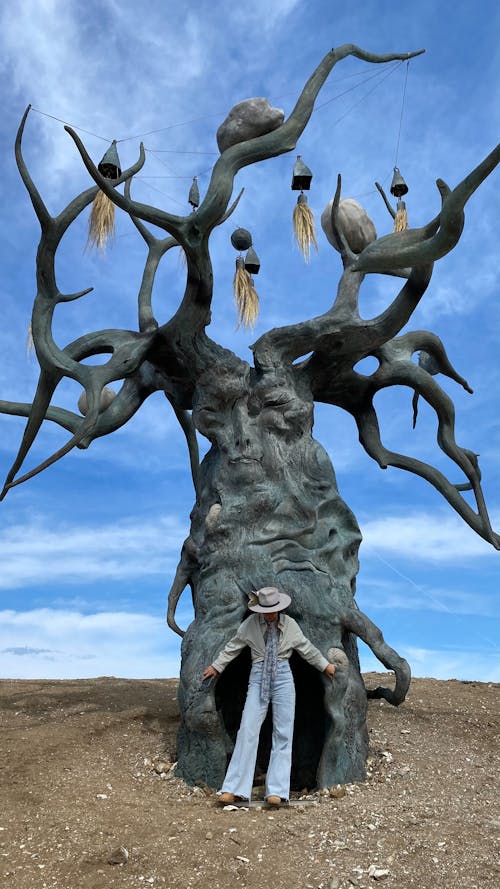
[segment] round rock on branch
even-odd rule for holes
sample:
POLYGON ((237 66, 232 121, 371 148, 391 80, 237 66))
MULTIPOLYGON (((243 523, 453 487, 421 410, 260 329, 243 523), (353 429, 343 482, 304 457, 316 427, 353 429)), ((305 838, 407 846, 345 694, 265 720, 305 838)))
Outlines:
MULTIPOLYGON (((343 233, 352 252, 358 254, 370 243, 376 240, 377 236, 375 226, 363 207, 356 200, 349 198, 340 199, 337 217, 337 223, 343 233)), ((339 245, 332 228, 331 215, 333 199, 328 202, 321 215, 321 224, 324 232, 329 242, 340 253, 339 245)))
MULTIPOLYGON (((116 392, 109 387, 105 386, 102 391, 101 395, 99 412, 102 413, 108 408, 116 396, 116 392)), ((85 389, 81 394, 78 400, 78 409, 83 416, 86 416, 88 410, 87 397, 85 389)))
POLYGON ((284 122, 284 111, 270 105, 267 99, 261 97, 248 99, 234 106, 217 131, 217 144, 221 153, 233 145, 268 133, 278 128, 284 122))

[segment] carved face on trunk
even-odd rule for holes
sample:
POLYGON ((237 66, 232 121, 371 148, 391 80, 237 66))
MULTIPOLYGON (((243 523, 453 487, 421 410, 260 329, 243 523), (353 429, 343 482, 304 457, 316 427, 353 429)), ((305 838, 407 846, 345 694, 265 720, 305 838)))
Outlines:
POLYGON ((301 438, 311 435, 314 402, 305 388, 299 392, 296 382, 287 368, 273 368, 264 372, 256 372, 243 362, 220 367, 204 375, 199 381, 194 402, 193 418, 197 428, 218 449, 221 459, 230 471, 233 482, 257 481, 277 472, 301 438))

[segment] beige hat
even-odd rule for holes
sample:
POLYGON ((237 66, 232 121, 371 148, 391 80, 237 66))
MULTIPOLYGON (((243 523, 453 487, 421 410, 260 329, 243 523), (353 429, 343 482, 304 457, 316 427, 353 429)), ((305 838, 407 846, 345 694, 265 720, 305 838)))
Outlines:
POLYGON ((287 594, 275 587, 265 587, 251 593, 249 599, 248 608, 254 612, 267 613, 284 610, 291 603, 291 597, 287 594))

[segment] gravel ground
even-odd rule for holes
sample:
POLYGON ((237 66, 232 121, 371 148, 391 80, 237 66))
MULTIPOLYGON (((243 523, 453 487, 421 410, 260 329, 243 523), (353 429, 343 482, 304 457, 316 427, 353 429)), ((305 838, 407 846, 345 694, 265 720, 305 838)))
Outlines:
MULTIPOLYGON (((500 832, 497 777, 498 755, 498 684, 414 679, 406 703, 397 709, 380 700, 369 702, 370 757, 368 781, 317 794, 304 790, 299 804, 278 810, 259 808, 225 810, 217 807, 212 790, 188 787, 173 775, 178 717, 176 680, 125 680, 106 678, 74 681, 0 681, 0 760, 2 779, 0 823, 0 889, 126 889, 234 889, 239 886, 257 889, 344 889, 381 886, 391 889, 499 889, 500 873, 493 849, 500 832)), ((369 688, 391 681, 387 674, 365 674, 369 688)))

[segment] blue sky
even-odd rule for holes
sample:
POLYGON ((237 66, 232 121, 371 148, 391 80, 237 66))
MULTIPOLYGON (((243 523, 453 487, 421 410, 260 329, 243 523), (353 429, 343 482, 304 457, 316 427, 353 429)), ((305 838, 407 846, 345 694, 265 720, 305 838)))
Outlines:
MULTIPOLYGON (((437 176, 454 186, 496 145, 499 128, 499 6, 492 0, 475 7, 467 3, 370 0, 348 4, 278 0, 268 3, 149 2, 141 7, 130 1, 20 0, 15 10, 4 3, 1 26, 2 285, 0 399, 31 402, 37 379, 36 358, 26 355, 26 336, 32 307, 38 225, 14 164, 13 142, 26 104, 96 134, 80 134, 97 161, 112 138, 128 139, 119 147, 123 168, 135 160, 143 133, 148 162, 132 188, 136 198, 181 213, 192 177, 197 173, 202 194, 217 151, 214 132, 232 106, 247 97, 265 96, 288 115, 307 77, 330 48, 350 41, 376 53, 427 50, 410 64, 397 162, 410 188, 407 205, 411 225, 423 225, 438 212, 437 176)), ((179 639, 165 627, 165 603, 194 501, 184 438, 164 397, 157 393, 121 431, 69 456, 10 494, 0 506, 0 676, 58 678, 115 675, 131 677, 176 676, 179 668, 179 639)), ((473 533, 426 482, 395 469, 381 471, 359 446, 352 419, 333 407, 317 406, 315 435, 332 457, 341 494, 357 516, 363 535, 358 590, 359 606, 381 627, 388 642, 410 661, 414 675, 499 681, 499 554, 473 533)), ((319 252, 307 267, 293 244, 291 218, 295 198, 290 188, 293 153, 242 171, 235 184, 246 192, 233 218, 213 234, 212 247, 215 274, 212 337, 248 359, 248 345, 269 328, 321 313, 330 304, 341 270, 340 260, 319 229, 319 252), (251 229, 262 266, 257 282, 262 308, 254 332, 235 329, 232 288, 235 255, 228 238, 237 224, 251 229)), ((494 525, 499 529, 499 176, 496 170, 467 204, 465 230, 456 249, 436 265, 432 282, 407 329, 430 329, 442 337, 452 362, 475 390, 472 397, 448 380, 442 383, 457 405, 457 442, 480 454, 484 490, 494 525)), ((406 66, 370 66, 349 58, 333 70, 297 149, 315 174, 308 200, 318 219, 342 172, 343 194, 360 200, 383 235, 392 225, 373 182, 390 183, 397 141, 406 66)), ((96 289, 81 301, 58 307, 53 330, 61 345, 90 330, 111 327, 135 328, 137 291, 146 253, 130 219, 119 214, 115 244, 104 257, 84 251, 86 219, 79 220, 62 244, 57 267, 61 290, 96 289)), ((54 214, 91 182, 62 124, 37 112, 30 113, 23 144, 30 171, 54 214)), ((411 429, 411 392, 392 389, 377 399, 385 444, 440 466, 454 482, 463 481, 437 448, 435 417, 422 405, 416 431, 411 429)), ((158 277, 153 304, 161 321, 174 311, 183 289, 183 268, 171 250, 158 277)), ((398 280, 370 275, 363 286, 362 313, 374 316, 396 295, 398 280)), ((15 456, 25 420, 0 414, 0 473, 4 478, 15 456)), ((31 467, 58 448, 67 434, 47 423, 33 449, 31 467)), ((65 382, 56 393, 55 404, 76 410, 77 384, 65 382)), ((185 594, 177 614, 180 625, 190 622, 190 603, 185 594)), ((375 658, 362 646, 362 668, 377 669, 375 658)))

